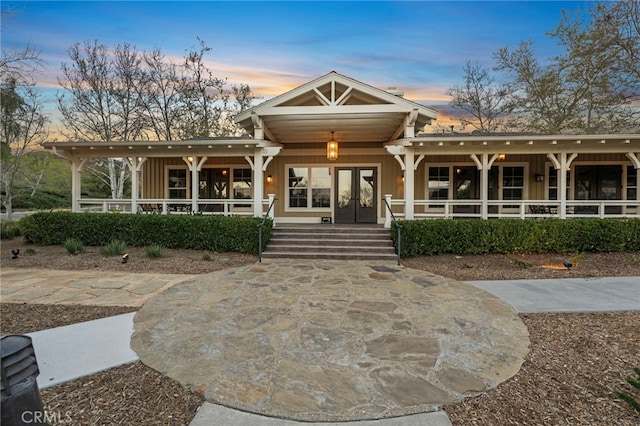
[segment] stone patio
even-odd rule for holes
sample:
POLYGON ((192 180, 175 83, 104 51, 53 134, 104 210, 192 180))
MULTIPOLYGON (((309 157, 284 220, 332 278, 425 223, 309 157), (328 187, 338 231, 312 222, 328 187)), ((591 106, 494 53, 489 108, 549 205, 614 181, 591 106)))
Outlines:
POLYGON ((206 274, 179 283, 147 301, 136 315, 132 347, 144 363, 201 393, 211 402, 263 415, 306 421, 334 421, 376 419, 436 410, 440 405, 460 400, 494 387, 518 371, 528 351, 528 332, 511 307, 492 295, 467 284, 385 262, 273 260, 268 262, 206 274))

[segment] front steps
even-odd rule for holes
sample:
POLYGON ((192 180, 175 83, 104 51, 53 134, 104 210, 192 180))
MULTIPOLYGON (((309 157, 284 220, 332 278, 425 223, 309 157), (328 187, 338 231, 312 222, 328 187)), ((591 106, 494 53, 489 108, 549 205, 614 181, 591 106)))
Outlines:
POLYGON ((263 254, 263 259, 286 258, 313 259, 373 260, 382 260, 397 261, 397 256, 389 230, 384 228, 380 225, 352 225, 318 224, 303 225, 297 224, 279 224, 273 229, 271 239, 263 254))

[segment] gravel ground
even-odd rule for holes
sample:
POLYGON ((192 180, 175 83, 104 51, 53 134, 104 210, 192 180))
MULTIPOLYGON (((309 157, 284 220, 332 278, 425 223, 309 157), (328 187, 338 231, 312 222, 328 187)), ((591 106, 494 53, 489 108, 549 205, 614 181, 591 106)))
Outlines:
MULTIPOLYGON (((640 367, 640 312, 565 314, 527 314, 521 316, 531 335, 531 351, 519 373, 495 389, 459 404, 444 407, 455 425, 593 425, 597 424, 640 425, 640 414, 612 395, 614 390, 631 390, 624 378, 633 373, 632 367, 640 367)), ((91 424, 188 425, 202 401, 201 397, 140 363, 134 363, 41 391, 43 402, 49 410, 68 415, 66 424, 91 424)), ((404 259, 404 265, 461 280, 553 278, 612 276, 640 276, 640 253, 619 254, 553 255, 529 255, 439 256, 404 259), (571 259, 575 266, 569 270, 561 266, 564 259, 571 259)), ((164 258, 146 259, 143 249, 129 248, 130 262, 124 265, 116 258, 103 258, 95 247, 82 254, 70 257, 61 246, 44 247, 26 245, 17 240, 2 243, 1 267, 113 270, 135 272, 202 273, 255 262, 255 256, 166 249, 164 258), (9 250, 15 247, 22 249, 18 259, 10 259, 9 250)), ((95 307, 0 304, 0 330, 2 334, 18 334, 132 311, 123 307, 95 307)))

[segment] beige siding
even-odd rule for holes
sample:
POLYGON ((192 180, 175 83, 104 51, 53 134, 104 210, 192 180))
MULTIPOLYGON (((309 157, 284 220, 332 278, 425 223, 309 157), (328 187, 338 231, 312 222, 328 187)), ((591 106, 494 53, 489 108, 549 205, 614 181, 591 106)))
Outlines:
MULTIPOLYGON (((384 205, 383 196, 390 193, 393 199, 404 199, 403 171, 396 159, 380 148, 380 154, 370 155, 373 150, 370 145, 363 144, 362 149, 366 150, 367 155, 348 155, 341 153, 338 161, 330 162, 322 155, 311 156, 307 155, 286 155, 286 149, 272 160, 265 171, 264 198, 274 193, 278 200, 275 205, 275 217, 311 217, 330 216, 330 211, 286 211, 288 184, 287 166, 321 165, 332 168, 343 166, 347 167, 374 166, 378 168, 378 191, 377 198, 379 217, 384 217, 384 205), (268 175, 273 176, 273 183, 265 182, 268 175)), ((142 170, 142 189, 141 198, 164 198, 166 194, 166 170, 171 166, 187 168, 182 158, 149 158, 144 164, 142 170)), ((515 164, 525 165, 527 177, 527 199, 546 199, 546 182, 536 182, 535 175, 546 175, 546 169, 551 163, 545 155, 508 155, 502 164, 506 165, 515 164)), ((432 156, 426 155, 415 171, 415 199, 422 200, 427 198, 427 166, 432 165, 475 165, 468 155, 432 156)), ((572 165, 583 163, 612 163, 631 164, 624 154, 580 154, 572 165)), ((249 167, 245 158, 219 157, 208 159, 203 167, 215 166, 220 167, 249 167)))

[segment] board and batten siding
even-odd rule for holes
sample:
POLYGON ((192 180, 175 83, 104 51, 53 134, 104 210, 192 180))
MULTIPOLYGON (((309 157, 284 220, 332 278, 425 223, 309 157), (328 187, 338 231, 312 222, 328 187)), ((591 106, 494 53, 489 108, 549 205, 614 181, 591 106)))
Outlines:
MULTIPOLYGON (((337 167, 350 167, 373 166, 378 167, 378 191, 377 198, 379 219, 384 217, 384 194, 391 194, 393 199, 404 199, 404 173, 396 159, 381 149, 379 154, 370 154, 371 150, 365 155, 341 154, 337 161, 327 161, 324 155, 287 155, 286 149, 269 163, 263 177, 271 175, 274 182, 264 182, 264 194, 263 199, 267 199, 268 194, 274 194, 278 200, 275 205, 275 213, 277 217, 317 217, 330 215, 330 210, 304 211, 287 209, 288 167, 295 166, 321 166, 333 169, 337 167)), ((143 165, 141 177, 142 186, 140 198, 160 199, 166 197, 167 171, 170 167, 187 168, 181 157, 172 158, 149 158, 143 165)), ((547 188, 545 182, 536 182, 535 175, 547 176, 551 161, 543 154, 509 154, 506 159, 498 164, 505 165, 524 165, 527 179, 527 199, 546 199, 547 188)), ((427 198, 427 178, 429 166, 475 166, 469 155, 428 155, 419 163, 414 175, 414 196, 417 201, 427 198)), ((623 154, 579 154, 571 165, 590 164, 612 164, 631 165, 629 159, 623 154)), ((244 157, 217 157, 208 159, 202 167, 250 167, 244 157)))

